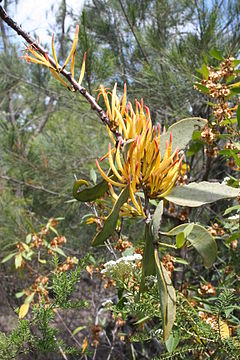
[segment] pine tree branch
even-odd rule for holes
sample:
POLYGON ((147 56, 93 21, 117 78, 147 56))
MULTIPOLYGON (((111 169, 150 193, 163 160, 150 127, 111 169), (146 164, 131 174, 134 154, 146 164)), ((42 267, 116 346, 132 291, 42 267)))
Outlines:
MULTIPOLYGON (((88 102, 91 106, 92 110, 97 111, 98 115, 104 124, 110 126, 110 121, 107 115, 104 111, 99 105, 96 101, 94 97, 90 95, 91 94, 72 77, 70 72, 65 69, 61 70, 61 75, 67 79, 71 85, 73 90, 80 93, 88 102)), ((1 5, 0 8, 0 18, 20 36, 26 40, 28 44, 32 45, 37 51, 43 55, 47 55, 49 61, 52 66, 56 69, 56 64, 53 58, 48 54, 48 50, 45 49, 40 45, 23 30, 5 11, 1 5)), ((116 130, 112 130, 118 140, 122 140, 121 134, 116 130)))
POLYGON ((47 122, 49 118, 49 116, 53 111, 54 113, 54 98, 51 94, 49 102, 47 106, 46 112, 43 117, 34 133, 34 136, 36 136, 40 133, 41 133, 47 122))
POLYGON ((149 62, 147 57, 139 41, 134 29, 132 25, 124 8, 123 4, 121 0, 118 0, 119 3, 125 18, 135 39, 140 50, 142 54, 144 59, 149 66, 149 62))

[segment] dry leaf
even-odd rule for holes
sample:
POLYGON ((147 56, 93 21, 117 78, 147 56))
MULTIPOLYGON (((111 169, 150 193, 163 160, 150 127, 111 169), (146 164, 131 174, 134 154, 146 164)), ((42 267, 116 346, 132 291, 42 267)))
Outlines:
POLYGON ((29 303, 25 303, 21 305, 19 312, 19 319, 20 319, 24 318, 27 314, 28 313, 30 304, 29 303))
POLYGON ((82 348, 82 352, 83 354, 86 350, 88 345, 87 338, 88 337, 85 337, 83 343, 82 348))
POLYGON ((93 265, 87 265, 86 268, 86 270, 89 274, 92 280, 92 277, 94 269, 93 265))
POLYGON ((224 339, 229 338, 230 336, 230 332, 227 322, 220 320, 219 319, 220 330, 221 338, 224 339))

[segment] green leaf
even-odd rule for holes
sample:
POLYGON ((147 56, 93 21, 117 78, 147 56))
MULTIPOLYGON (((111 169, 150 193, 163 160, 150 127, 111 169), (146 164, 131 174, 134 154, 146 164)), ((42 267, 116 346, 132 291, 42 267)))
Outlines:
POLYGON ((5 256, 1 262, 2 263, 4 263, 8 261, 18 253, 16 252, 8 254, 6 257, 5 256))
POLYGON ((240 231, 233 233, 226 241, 225 243, 228 244, 235 240, 235 239, 239 239, 240 237, 240 231))
POLYGON ((239 194, 239 189, 233 188, 224 184, 216 183, 212 183, 204 181, 203 182, 197 183, 194 182, 187 185, 180 186, 173 188, 170 194, 164 197, 169 201, 181 206, 193 207, 197 207, 205 204, 214 202, 218 200, 232 198, 236 198, 239 194))
POLYGON ((175 257, 175 262, 178 263, 185 265, 189 265, 189 262, 187 260, 177 257, 175 257))
POLYGON ((90 188, 85 189, 81 191, 79 191, 80 186, 78 182, 75 182, 72 193, 74 198, 79 201, 84 202, 88 202, 93 201, 101 197, 105 194, 109 187, 107 182, 104 180, 101 181, 101 182, 94 186, 90 188))
POLYGON ((163 211, 163 201, 164 200, 160 201, 153 215, 152 219, 153 231, 154 239, 157 241, 159 237, 159 232, 162 219, 163 211))
POLYGON ((209 94, 209 89, 207 87, 200 83, 196 82, 194 85, 203 93, 205 94, 209 94))
POLYGON ((230 96, 232 96, 236 95, 240 93, 240 86, 236 86, 236 87, 230 89, 230 96))
POLYGON ((178 344, 180 339, 178 335, 179 334, 175 334, 171 333, 167 341, 166 342, 166 346, 167 350, 171 355, 174 352, 178 344))
POLYGON ((32 234, 31 233, 27 235, 25 240, 26 244, 29 244, 30 243, 32 238, 32 234))
POLYGON ((156 274, 154 258, 154 248, 153 243, 154 239, 153 237, 152 228, 151 224, 146 224, 145 229, 145 246, 143 256, 142 265, 143 273, 145 277, 150 275, 154 275, 156 274))
POLYGON ((15 258, 15 267, 17 270, 20 266, 21 267, 22 262, 23 258, 22 260, 22 254, 20 253, 21 254, 17 254, 15 258))
POLYGON ((172 133, 172 149, 174 150, 178 147, 179 151, 185 149, 188 144, 192 139, 193 132, 198 129, 203 127, 207 124, 207 120, 206 120, 199 117, 194 118, 188 118, 181 120, 170 126, 167 132, 160 137, 160 150, 161 154, 164 154, 166 149, 166 141, 170 141, 169 140, 170 133, 172 133))
POLYGON ((15 294, 16 298, 20 298, 25 295, 25 291, 20 291, 22 292, 19 292, 15 294))
POLYGON ((123 189, 113 207, 105 222, 101 231, 95 236, 93 240, 92 245, 93 246, 103 245, 110 235, 115 231, 118 218, 121 207, 128 199, 129 195, 129 188, 128 186, 124 189, 123 189))
POLYGON ((238 126, 240 130, 240 105, 239 103, 237 110, 237 116, 238 126))
POLYGON ((237 60, 233 60, 234 66, 236 66, 240 64, 240 60, 236 59, 237 60))
POLYGON ((208 80, 209 72, 208 68, 206 64, 203 64, 201 68, 201 72, 205 79, 208 80))
MULTIPOLYGON (((186 238, 201 256, 204 264, 206 268, 207 268, 211 267, 215 260, 217 255, 217 247, 216 243, 214 239, 206 229, 202 226, 197 224, 190 224, 193 225, 192 229, 186 237, 186 238)), ((170 236, 177 235, 180 233, 184 232, 184 230, 190 225, 186 224, 181 224, 168 232, 167 235, 170 236)))
POLYGON ((49 225, 49 229, 53 232, 58 236, 58 234, 57 230, 53 227, 49 225))
POLYGON ((215 46, 209 53, 212 57, 218 60, 223 60, 224 58, 221 51, 217 50, 215 46))
POLYGON ((176 244, 177 248, 181 248, 184 244, 185 243, 185 239, 184 232, 181 232, 177 234, 176 239, 176 244))
POLYGON ((35 293, 34 292, 32 293, 28 296, 26 298, 24 302, 26 304, 30 304, 32 301, 34 297, 35 293))
POLYGON ((63 256, 66 257, 66 255, 62 249, 58 247, 54 248, 50 248, 55 252, 58 253, 58 254, 63 256))
POLYGON ((77 334, 79 332, 86 328, 86 326, 80 326, 78 327, 74 330, 72 334, 73 336, 77 334))
POLYGON ((184 244, 185 242, 185 238, 186 240, 188 236, 191 232, 194 226, 194 224, 192 223, 188 224, 187 225, 182 232, 179 232, 176 236, 176 244, 177 248, 181 248, 184 244))
POLYGON ((226 215, 233 211, 238 210, 236 211, 240 210, 240 204, 233 206, 225 210, 224 215, 226 215))
POLYGON ((43 264, 46 264, 46 260, 38 258, 38 261, 43 264))
POLYGON ((129 247, 131 248, 127 248, 122 254, 122 256, 125 256, 134 255, 134 247, 129 247))
POLYGON ((92 168, 91 167, 90 174, 90 178, 92 181, 94 185, 96 185, 97 177, 96 171, 92 168))
POLYGON ((176 297, 175 290, 169 277, 162 263, 160 262, 157 247, 154 250, 154 255, 157 275, 157 279, 158 287, 160 295, 161 311, 162 316, 163 332, 163 337, 165 343, 169 337, 175 320, 176 312, 176 297))

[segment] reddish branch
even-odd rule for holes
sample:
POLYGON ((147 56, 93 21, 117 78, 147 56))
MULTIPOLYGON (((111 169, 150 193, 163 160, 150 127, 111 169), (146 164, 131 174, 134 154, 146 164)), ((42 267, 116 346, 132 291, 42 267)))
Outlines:
MULTIPOLYGON (((32 38, 15 22, 9 16, 4 9, 0 5, 0 16, 5 23, 15 31, 18 35, 22 37, 40 53, 44 55, 47 55, 48 59, 52 66, 56 69, 56 64, 53 58, 48 54, 48 50, 45 49, 40 45, 32 38)), ((78 92, 88 101, 91 106, 92 110, 97 111, 98 115, 105 125, 110 125, 109 119, 107 115, 104 111, 98 104, 94 98, 87 91, 84 87, 80 86, 76 80, 70 75, 72 74, 65 69, 60 72, 69 82, 72 86, 73 90, 78 92)), ((113 131, 115 135, 118 139, 121 139, 121 136, 116 129, 116 131, 113 131)))

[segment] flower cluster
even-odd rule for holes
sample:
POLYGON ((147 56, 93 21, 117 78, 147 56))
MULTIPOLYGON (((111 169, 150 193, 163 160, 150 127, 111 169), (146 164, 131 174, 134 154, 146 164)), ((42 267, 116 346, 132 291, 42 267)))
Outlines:
POLYGON ((114 148, 109 142, 108 154, 101 159, 108 158, 112 176, 105 174, 97 160, 96 163, 99 171, 104 179, 110 184, 117 187, 122 188, 129 186, 129 192, 132 202, 138 213, 144 215, 140 198, 136 199, 135 193, 141 190, 150 198, 157 198, 166 196, 171 190, 175 183, 179 175, 179 170, 182 158, 180 158, 176 148, 172 153, 172 136, 170 135, 169 142, 166 143, 166 149, 163 155, 160 151, 160 125, 156 126, 152 125, 149 108, 143 105, 143 99, 140 103, 136 100, 135 112, 131 103, 127 101, 126 85, 124 88, 124 95, 119 99, 116 93, 116 88, 116 83, 111 94, 111 107, 107 91, 101 86, 100 92, 104 99, 107 109, 107 113, 110 121, 109 130, 109 134, 114 144, 114 148), (114 139, 111 130, 118 131, 119 137, 117 143, 114 139))
MULTIPOLYGON (((227 119, 231 119, 233 115, 234 108, 230 108, 226 98, 230 95, 231 91, 230 90, 231 84, 230 87, 226 81, 227 79, 238 76, 234 72, 234 68, 235 66, 233 57, 228 57, 221 63, 218 69, 213 68, 209 66, 207 68, 208 76, 203 79, 199 85, 205 86, 209 91, 209 96, 217 100, 215 101, 218 102, 214 105, 214 109, 213 114, 220 125, 222 120, 227 119)), ((198 87, 198 83, 194 88, 201 92, 201 88, 198 87)))
POLYGON ((118 274, 118 276, 123 277, 130 274, 130 273, 133 269, 137 267, 137 263, 142 260, 142 256, 139 254, 133 254, 135 255, 131 255, 122 257, 115 261, 112 260, 104 264, 104 269, 100 273, 109 276, 114 276, 114 274, 118 274))

